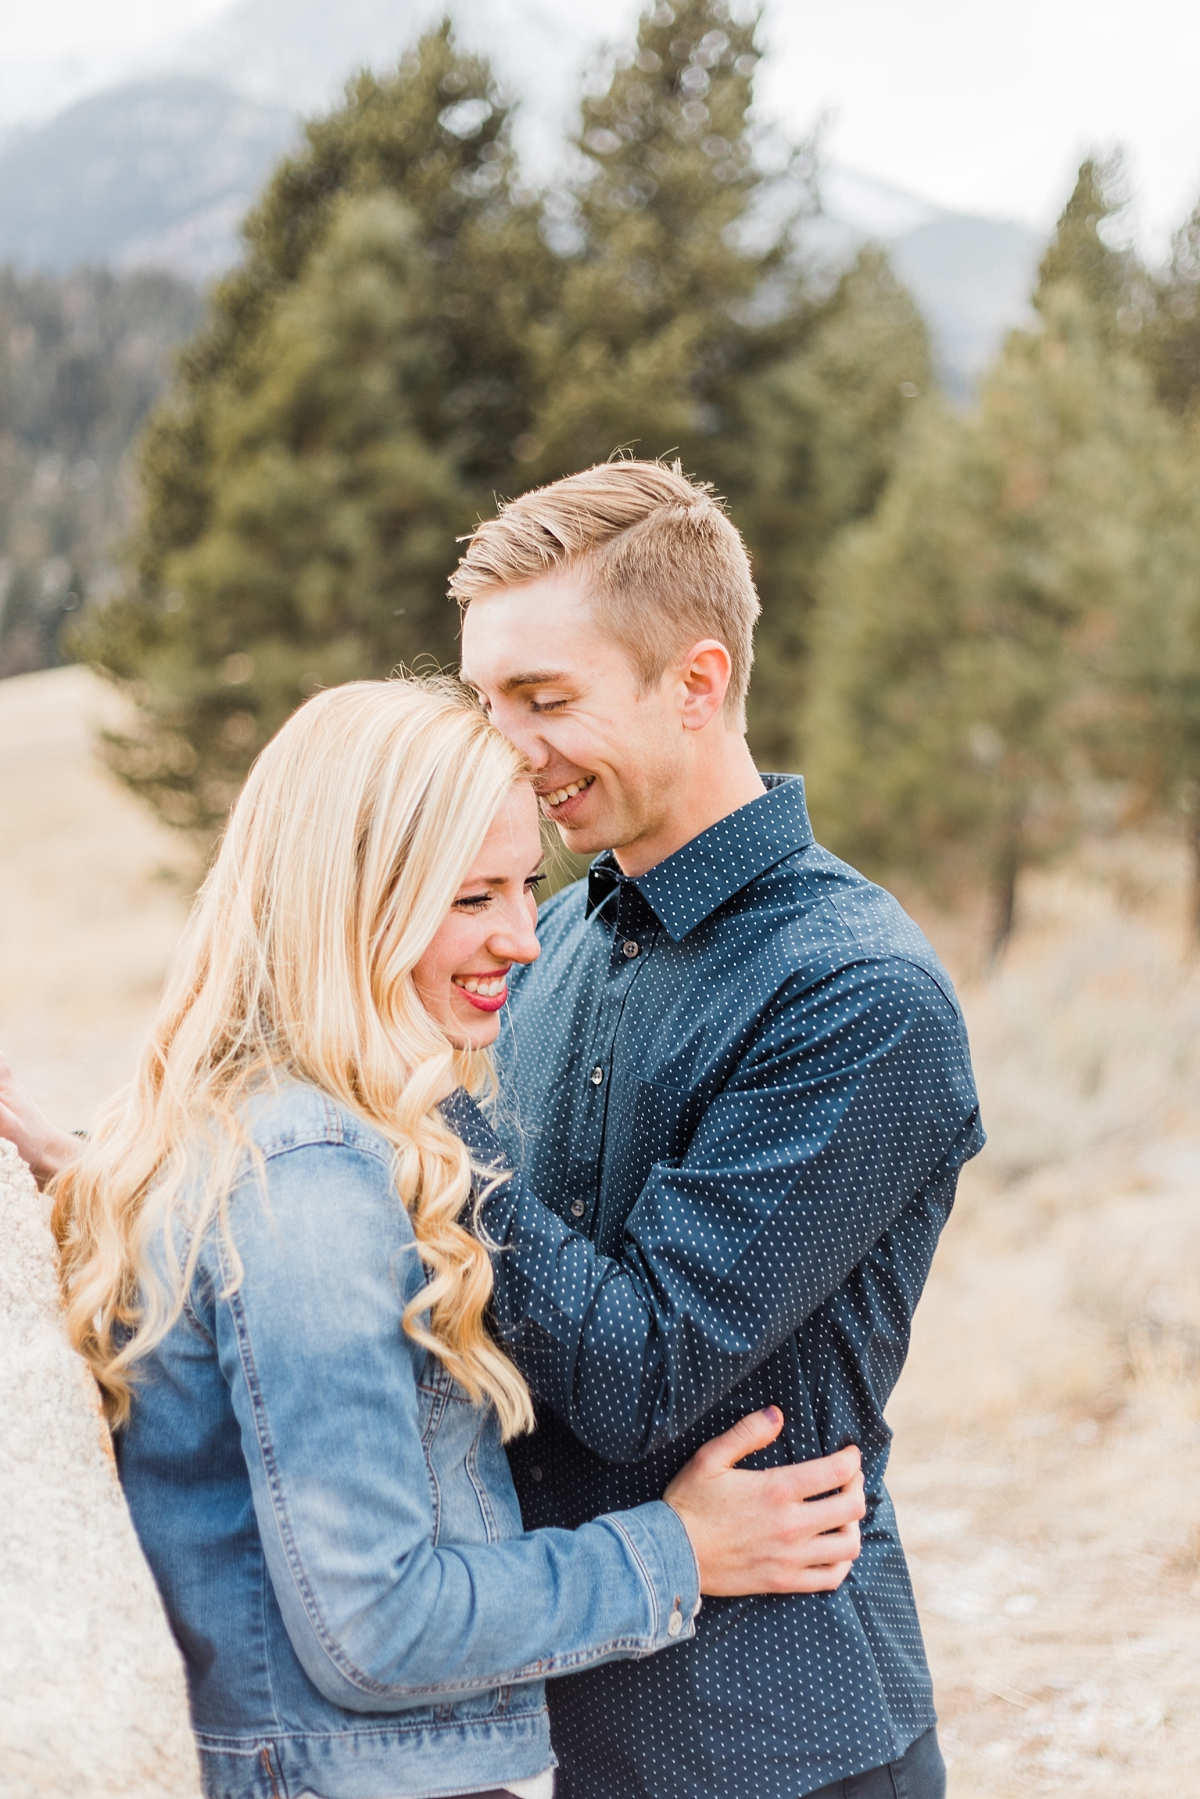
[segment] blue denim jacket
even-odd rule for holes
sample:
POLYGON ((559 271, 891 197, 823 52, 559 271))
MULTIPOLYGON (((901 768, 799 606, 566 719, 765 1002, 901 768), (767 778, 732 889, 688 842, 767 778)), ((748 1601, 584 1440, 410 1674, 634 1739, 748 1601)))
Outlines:
POLYGON ((358 1799, 449 1794, 532 1776, 552 1763, 542 1678, 648 1653, 689 1638, 699 1595, 695 1557, 678 1516, 660 1500, 568 1530, 524 1532, 494 1413, 470 1404, 441 1366, 402 1332, 402 1310, 424 1280, 410 1223, 392 1185, 390 1145, 316 1089, 291 1084, 255 1105, 251 1133, 265 1160, 265 1186, 248 1170, 229 1203, 232 1234, 245 1271, 231 1293, 229 1255, 218 1228, 207 1233, 183 1316, 142 1369, 117 1454, 126 1498, 187 1664, 193 1716, 209 1799, 358 1799))

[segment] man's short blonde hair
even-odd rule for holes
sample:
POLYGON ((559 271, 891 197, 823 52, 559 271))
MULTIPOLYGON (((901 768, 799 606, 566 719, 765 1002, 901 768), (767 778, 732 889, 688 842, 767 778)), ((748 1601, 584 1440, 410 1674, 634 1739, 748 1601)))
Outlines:
POLYGON ((651 687, 676 655, 701 638, 714 638, 726 645, 733 669, 724 708, 728 719, 744 728, 746 697, 753 655, 753 627, 761 610, 744 542, 709 484, 690 480, 674 465, 628 459, 603 463, 508 501, 473 533, 450 584, 450 592, 464 610, 480 595, 569 571, 584 578, 605 629, 627 649, 643 687, 651 687))

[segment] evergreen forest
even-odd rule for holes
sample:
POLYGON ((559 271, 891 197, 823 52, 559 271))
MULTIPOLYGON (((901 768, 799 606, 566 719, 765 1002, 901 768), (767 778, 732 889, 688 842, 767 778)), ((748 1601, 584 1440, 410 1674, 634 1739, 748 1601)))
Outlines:
POLYGON ((1065 851, 1083 829, 1154 819, 1187 836, 1200 878, 1200 207, 1180 228, 1167 266, 1150 269, 1125 245, 1120 161, 1088 158, 1042 259, 1027 325, 1011 333, 969 408, 938 392, 925 325, 881 250, 869 245, 835 271, 806 251, 805 223, 821 206, 817 148, 768 144, 754 110, 756 23, 721 0, 661 0, 581 94, 577 132, 558 184, 531 191, 512 151, 512 106, 484 61, 460 51, 449 23, 428 34, 389 77, 362 74, 279 167, 244 225, 244 258, 206 299, 157 275, 0 281, 0 516, 8 551, 0 673, 63 653, 92 661, 133 695, 139 724, 105 750, 114 768, 172 824, 211 837, 259 747, 306 695, 331 683, 455 659, 456 615, 444 596, 460 538, 503 497, 619 452, 671 457, 718 489, 748 541, 763 604, 749 726, 760 766, 804 771, 819 837, 873 875, 986 898, 997 952, 1014 926, 1023 869, 1065 851), (131 482, 124 535, 101 540, 102 498, 131 482), (58 346, 36 394, 21 371, 39 332, 58 346), (187 339, 148 415, 164 343, 187 339))

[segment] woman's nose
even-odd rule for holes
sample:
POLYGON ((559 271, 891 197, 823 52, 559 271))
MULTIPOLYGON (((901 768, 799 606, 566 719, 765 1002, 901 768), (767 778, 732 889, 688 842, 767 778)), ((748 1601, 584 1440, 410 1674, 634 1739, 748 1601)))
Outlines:
POLYGON ((537 938, 534 923, 526 907, 522 906, 506 919, 502 928, 494 935, 489 944, 491 951, 499 959, 524 964, 532 963, 540 954, 540 945, 537 938))

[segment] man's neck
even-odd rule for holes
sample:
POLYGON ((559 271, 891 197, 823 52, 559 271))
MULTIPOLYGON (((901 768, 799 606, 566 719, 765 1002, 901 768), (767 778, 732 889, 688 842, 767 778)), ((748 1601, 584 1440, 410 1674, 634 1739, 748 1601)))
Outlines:
POLYGON ((764 794, 763 780, 753 761, 744 737, 729 736, 723 741, 720 753, 693 768, 669 814, 651 834, 615 849, 614 856, 623 874, 635 877, 646 873, 724 818, 764 794))

